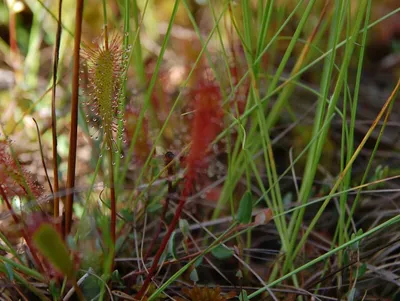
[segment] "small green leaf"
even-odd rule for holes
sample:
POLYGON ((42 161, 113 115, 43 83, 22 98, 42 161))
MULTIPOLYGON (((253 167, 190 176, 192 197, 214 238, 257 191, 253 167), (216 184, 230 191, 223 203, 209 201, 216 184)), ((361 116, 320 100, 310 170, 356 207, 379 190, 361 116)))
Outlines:
POLYGON ((356 294, 357 292, 356 288, 353 288, 349 291, 348 296, 348 300, 350 301, 354 301, 355 299, 356 294))
POLYGON ((285 194, 282 201, 284 205, 289 206, 293 201, 293 194, 290 192, 289 192, 285 194))
POLYGON ((243 277, 243 274, 241 270, 239 269, 236 273, 236 277, 240 279, 244 278, 243 277))
MULTIPOLYGON (((124 208, 120 210, 120 213, 125 221, 128 222, 133 222, 134 220, 134 215, 131 210, 127 208, 124 208)), ((150 212, 152 205, 150 204, 147 209, 150 212)))
MULTIPOLYGON (((161 203, 157 202, 155 203, 149 204, 148 208, 147 206, 147 211, 150 213, 154 213, 158 211, 163 207, 161 203)), ((133 220, 133 214, 131 213, 129 213, 132 218, 132 222, 133 220)))
POLYGON ((193 269, 190 274, 190 279, 195 283, 197 283, 199 281, 199 277, 196 269, 193 269))
POLYGON ((10 281, 14 281, 14 272, 12 266, 6 262, 4 262, 4 265, 6 269, 7 275, 10 281))
POLYGON ((361 264, 359 268, 358 267, 357 278, 361 278, 365 273, 367 270, 367 266, 364 262, 364 264, 361 264))
POLYGON ((179 227, 186 239, 187 236, 188 238, 189 230, 189 224, 187 220, 185 219, 179 219, 179 227))
POLYGON ((59 271, 68 277, 72 277, 74 271, 72 262, 70 258, 68 250, 61 237, 54 227, 52 225, 44 223, 45 224, 40 225, 33 235, 33 241, 40 253, 59 271))
POLYGON ((201 257, 197 258, 195 262, 194 261, 194 266, 197 267, 203 262, 203 256, 199 256, 201 257))
POLYGON ((212 255, 218 259, 222 260, 225 259, 229 258, 232 256, 233 252, 232 250, 225 247, 221 245, 219 245, 211 251, 212 255))
MULTIPOLYGON (((357 241, 355 242, 349 246, 350 250, 355 251, 357 251, 359 249, 360 241, 357 241)), ((352 233, 351 238, 351 240, 355 240, 358 236, 362 235, 363 233, 362 229, 361 229, 356 232, 358 233, 352 233)))
POLYGON ((169 254, 171 254, 174 259, 177 259, 176 249, 175 242, 175 238, 176 232, 174 231, 171 235, 171 236, 168 243, 168 250, 169 254))
POLYGON ((242 301, 249 301, 249 300, 246 290, 242 290, 239 296, 239 300, 242 301))
POLYGON ((51 279, 49 285, 49 291, 52 296, 54 300, 59 300, 60 298, 60 290, 57 283, 54 279, 51 279))
POLYGON ((350 261, 348 250, 345 250, 343 254, 343 263, 344 265, 348 265, 350 261))
POLYGON ((241 223, 247 224, 251 222, 252 213, 252 209, 253 205, 251 192, 247 191, 243 196, 240 202, 237 216, 237 220, 241 223))
POLYGON ((123 283, 123 282, 118 270, 114 270, 112 273, 111 277, 112 281, 116 282, 122 285, 123 283))
POLYGON ((163 262, 167 259, 169 252, 168 253, 168 248, 165 248, 160 258, 159 262, 163 262))

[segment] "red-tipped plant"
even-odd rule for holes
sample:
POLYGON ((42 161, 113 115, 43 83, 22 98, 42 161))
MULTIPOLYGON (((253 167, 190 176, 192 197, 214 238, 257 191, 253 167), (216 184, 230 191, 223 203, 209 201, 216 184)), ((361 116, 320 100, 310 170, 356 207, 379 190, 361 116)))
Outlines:
POLYGON ((0 143, 0 185, 4 190, 8 197, 15 196, 24 196, 37 199, 41 196, 43 192, 43 188, 41 185, 37 184, 32 175, 21 167, 7 151, 6 145, 0 143))
POLYGON ((24 197, 33 197, 36 199, 42 195, 44 188, 35 182, 31 174, 30 174, 21 167, 7 151, 6 146, 0 143, 0 195, 7 207, 15 224, 22 227, 21 233, 32 255, 34 261, 39 270, 43 272, 43 267, 31 243, 31 238, 28 234, 27 230, 20 217, 15 212, 9 199, 9 197, 15 196, 24 197))
POLYGON ((206 167, 208 154, 210 150, 210 145, 221 129, 223 114, 221 103, 222 98, 220 93, 219 86, 214 83, 208 78, 207 73, 200 80, 192 95, 195 102, 195 109, 191 137, 192 141, 190 151, 186 159, 186 172, 184 186, 179 203, 173 218, 169 225, 168 229, 154 258, 152 265, 149 270, 148 274, 136 298, 140 300, 144 295, 157 269, 160 258, 165 249, 172 234, 178 222, 187 199, 193 192, 197 171, 206 167))

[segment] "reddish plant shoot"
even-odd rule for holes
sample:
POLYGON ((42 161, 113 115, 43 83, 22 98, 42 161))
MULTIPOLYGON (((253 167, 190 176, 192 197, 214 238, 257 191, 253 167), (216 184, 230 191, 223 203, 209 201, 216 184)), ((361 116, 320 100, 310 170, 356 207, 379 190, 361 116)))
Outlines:
POLYGON ((0 144, 0 184, 6 193, 8 197, 18 196, 21 197, 33 197, 37 200, 43 193, 43 187, 37 183, 31 174, 21 167, 17 163, 11 155, 7 150, 7 146, 4 144, 0 144))
POLYGON ((207 72, 200 79, 192 94, 195 102, 194 107, 195 107, 191 137, 192 137, 191 147, 188 155, 185 161, 187 170, 184 182, 184 186, 179 203, 174 216, 169 225, 168 229, 154 258, 152 265, 149 270, 148 274, 140 290, 136 296, 139 300, 144 296, 158 266, 159 261, 178 222, 187 198, 193 193, 196 176, 197 171, 206 167, 208 163, 207 157, 210 151, 211 144, 221 129, 222 126, 223 112, 221 105, 220 87, 211 81, 207 72))

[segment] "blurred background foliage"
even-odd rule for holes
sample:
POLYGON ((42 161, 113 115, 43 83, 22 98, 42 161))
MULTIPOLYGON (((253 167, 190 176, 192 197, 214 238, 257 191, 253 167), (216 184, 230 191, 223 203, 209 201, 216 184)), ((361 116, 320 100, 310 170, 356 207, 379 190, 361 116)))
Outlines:
MULTIPOLYGON (((45 176, 40 157, 38 139, 33 118, 38 121, 45 160, 51 163, 51 84, 53 51, 56 30, 57 0, 7 0, 0 2, 0 142, 7 136, 13 141, 12 145, 18 159, 44 184, 45 176)), ((191 0, 180 3, 158 77, 151 98, 151 109, 146 114, 141 133, 136 144, 134 161, 141 163, 146 160, 155 138, 199 53, 203 42, 197 37, 194 21, 204 40, 214 27, 215 20, 226 7, 226 1, 214 0, 191 0)), ((132 27, 129 36, 130 42, 136 41, 128 73, 125 117, 127 126, 127 143, 132 138, 147 87, 155 68, 156 62, 171 17, 175 0, 139 0, 131 2, 137 4, 137 11, 133 10, 130 22, 132 27), (135 30, 140 26, 140 34, 135 30)), ((400 76, 400 14, 398 13, 372 27, 369 32, 361 84, 355 140, 355 146, 362 139, 400 76)), ((233 0, 232 10, 222 15, 223 20, 207 47, 221 79, 220 84, 229 87, 226 62, 234 48, 237 56, 230 73, 239 78, 250 69, 238 35, 244 31, 244 27, 259 28, 257 15, 260 1, 251 0, 251 24, 244 24, 240 0, 233 0)), ((75 0, 63 0, 63 28, 58 75, 57 106, 59 171, 64 183, 67 166, 72 67, 72 56, 75 8, 75 0)), ((313 118, 300 118, 315 104, 315 95, 297 87, 271 130, 272 138, 276 137, 293 123, 300 122, 274 148, 279 173, 289 165, 288 150, 292 148, 294 158, 302 151, 312 138, 313 118)), ((191 90, 201 77, 203 70, 196 70, 185 89, 183 101, 176 107, 159 143, 156 147, 157 153, 145 176, 151 181, 158 173, 163 160, 160 156, 167 151, 182 152, 189 143, 188 130, 193 106, 191 90)), ((318 0, 283 71, 283 77, 288 77, 300 56, 307 40, 313 33, 324 9, 326 13, 306 61, 311 62, 328 50, 329 26, 332 21, 334 1, 318 0)), ((336 118, 329 133, 320 162, 313 196, 327 193, 324 180, 334 178, 342 169, 339 165, 342 136, 342 121, 336 118)), ((292 38, 305 9, 304 4, 295 13, 261 61, 262 74, 258 89, 261 95, 266 95, 269 79, 276 71, 292 38)), ((395 165, 400 162, 398 154, 400 149, 398 125, 400 118, 400 107, 395 105, 391 124, 382 139, 382 149, 374 162, 375 172, 370 181, 398 173, 395 165)), ((100 153, 100 142, 90 139, 90 130, 81 111, 79 128, 77 177, 80 185, 88 185, 100 153)), ((100 0, 86 0, 85 4, 83 30, 83 47, 101 38, 104 28, 102 5, 100 0)), ((271 22, 268 28, 265 44, 269 42, 297 5, 297 0, 279 0, 274 2, 271 22)), ((123 36, 123 0, 107 1, 108 25, 111 32, 118 32, 123 36)), ((373 0, 370 24, 399 8, 399 0, 373 0)), ((322 63, 314 66, 301 75, 301 83, 315 90, 320 89, 322 63)), ((374 132, 374 140, 369 143, 354 168, 355 179, 361 175, 377 137, 374 132)), ((347 81, 352 91, 358 64, 357 60, 350 62, 347 81)), ((94 253, 85 253, 85 262, 91 267, 97 250, 95 244, 85 247, 94 253)), ((253 29, 248 51, 255 55, 259 33, 253 29)), ((222 189, 218 187, 207 195, 210 203, 219 199, 222 189)), ((289 190, 282 192, 288 203, 296 202, 289 190)), ((300 175, 306 162, 302 157, 295 169, 300 175)), ((345 49, 339 48, 336 59, 339 65, 345 49)), ((209 63, 204 55, 199 65, 205 70, 209 63)), ((349 6, 357 8, 360 0, 349 0, 349 6)), ((151 191, 162 200, 164 191, 151 191)), ((157 208, 149 207, 149 211, 161 209, 158 202, 152 202, 157 208)), ((233 117, 238 115, 227 105, 226 109, 233 117)), ((350 28, 354 21, 351 14, 347 24, 350 28)), ((242 96, 247 94, 246 81, 243 86, 242 96)), ((336 80, 338 72, 334 71, 332 79, 336 80)), ((51 176, 52 171, 49 163, 48 170, 51 176)), ((76 213, 83 210, 77 206, 76 213)), ((347 33, 343 29, 343 40, 347 33)), ((119 208, 123 216, 124 208, 119 208)), ((204 212, 211 213, 208 207, 204 212)))

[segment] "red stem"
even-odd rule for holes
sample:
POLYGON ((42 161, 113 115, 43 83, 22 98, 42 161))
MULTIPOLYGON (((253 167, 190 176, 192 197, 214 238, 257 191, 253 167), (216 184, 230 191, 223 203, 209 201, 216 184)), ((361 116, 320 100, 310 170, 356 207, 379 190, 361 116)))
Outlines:
POLYGON ((66 189, 68 192, 65 203, 65 235, 68 235, 71 229, 73 208, 74 191, 73 191, 75 184, 76 155, 77 149, 77 137, 78 115, 78 103, 79 81, 80 46, 82 29, 83 12, 84 0, 77 0, 75 29, 74 48, 73 73, 72 82, 71 112, 71 123, 70 142, 68 162, 67 182, 66 189))
POLYGON ((153 260, 152 266, 150 267, 149 272, 140 290, 136 296, 136 299, 140 300, 146 292, 149 285, 157 269, 159 261, 167 245, 170 238, 178 223, 185 204, 187 198, 190 194, 192 190, 192 185, 194 176, 192 171, 188 170, 188 174, 186 180, 185 186, 182 195, 182 197, 178 205, 174 216, 168 228, 167 232, 162 241, 160 247, 157 252, 153 260))

